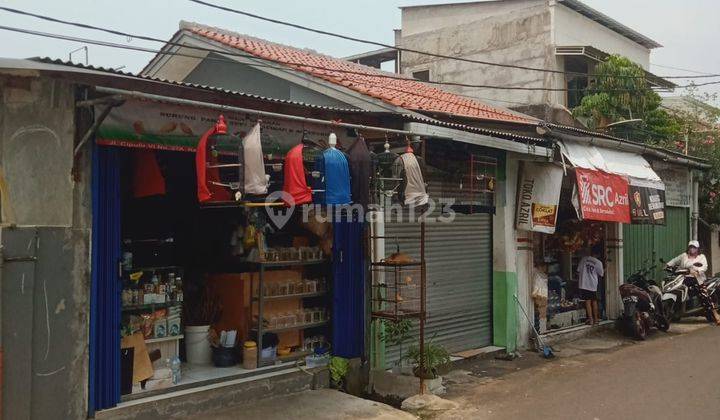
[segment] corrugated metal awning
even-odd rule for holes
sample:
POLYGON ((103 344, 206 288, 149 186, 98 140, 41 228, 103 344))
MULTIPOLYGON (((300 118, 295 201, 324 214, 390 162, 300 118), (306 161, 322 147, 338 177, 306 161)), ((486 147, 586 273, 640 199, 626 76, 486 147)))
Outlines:
POLYGON ((656 174, 647 160, 638 154, 605 148, 583 143, 565 140, 560 143, 562 153, 573 166, 581 168, 646 180, 661 182, 661 178, 656 174))

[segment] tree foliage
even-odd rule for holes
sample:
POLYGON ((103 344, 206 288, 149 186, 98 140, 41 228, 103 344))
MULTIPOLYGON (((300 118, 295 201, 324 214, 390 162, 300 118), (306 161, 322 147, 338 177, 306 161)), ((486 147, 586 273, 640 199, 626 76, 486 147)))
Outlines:
POLYGON ((683 136, 675 137, 658 138, 656 144, 665 148, 682 152, 687 148, 687 154, 707 159, 712 167, 703 173, 699 194, 700 216, 704 221, 714 224, 720 224, 720 109, 708 104, 717 101, 717 96, 705 93, 700 93, 696 87, 689 87, 685 93, 684 107, 673 111, 671 118, 682 127, 683 136))
POLYGON ((664 136, 673 136, 679 134, 681 128, 668 113, 660 108, 661 97, 648 86, 643 69, 628 59, 618 55, 612 55, 605 61, 598 64, 594 69, 595 80, 591 82, 579 106, 573 110, 573 115, 587 126, 593 129, 605 129, 609 124, 621 121, 638 119, 643 121, 626 126, 621 126, 616 129, 619 133, 612 133, 625 137, 631 135, 635 141, 650 141, 657 134, 664 136), (632 134, 628 134, 627 130, 632 130, 632 134))
POLYGON ((604 130, 616 136, 659 146, 674 151, 704 158, 711 164, 711 168, 703 174, 703 180, 700 184, 700 217, 709 223, 720 224, 720 109, 708 104, 717 100, 717 96, 700 93, 697 88, 692 86, 685 91, 682 109, 665 110, 661 105, 661 97, 648 86, 643 69, 625 57, 614 55, 597 65, 594 71, 595 80, 590 83, 579 106, 573 109, 573 115, 591 129, 604 130), (634 119, 643 120, 636 123, 619 125, 610 129, 607 124, 634 119))

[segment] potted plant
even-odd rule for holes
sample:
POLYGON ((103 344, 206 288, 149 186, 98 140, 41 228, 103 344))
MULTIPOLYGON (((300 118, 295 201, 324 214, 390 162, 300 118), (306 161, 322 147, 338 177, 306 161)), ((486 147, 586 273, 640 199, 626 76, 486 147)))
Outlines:
POLYGON ((185 309, 185 341, 187 362, 193 364, 210 364, 212 357, 209 336, 210 326, 219 320, 221 313, 221 307, 219 299, 213 289, 207 286, 200 290, 198 296, 190 302, 186 302, 185 309))
POLYGON ((406 357, 411 363, 413 367, 413 373, 418 377, 422 379, 434 379, 438 377, 438 369, 443 366, 450 363, 450 356, 448 352, 443 346, 429 342, 424 345, 424 352, 421 354, 419 346, 412 346, 408 349, 408 353, 406 357))
POLYGON ((398 346, 399 350, 399 357, 392 369, 394 373, 401 373, 401 366, 404 359, 403 354, 403 345, 410 337, 410 330, 412 327, 412 320, 405 318, 407 319, 391 320, 384 320, 382 326, 382 330, 380 334, 380 340, 389 345, 398 346))

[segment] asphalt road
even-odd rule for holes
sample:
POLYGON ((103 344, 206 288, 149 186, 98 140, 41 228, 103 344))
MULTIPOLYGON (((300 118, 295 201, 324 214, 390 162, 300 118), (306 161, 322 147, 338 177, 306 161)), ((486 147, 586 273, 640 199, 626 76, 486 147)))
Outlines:
MULTIPOLYGON (((720 327, 703 327, 683 334, 656 334, 653 340, 634 344, 621 343, 614 348, 594 349, 590 345, 584 351, 572 352, 551 361, 543 361, 532 367, 493 379, 456 386, 447 397, 459 403, 461 408, 441 414, 438 419, 503 419, 602 420, 606 419, 663 420, 720 419, 720 327)), ((538 357, 533 354, 525 357, 538 357)))

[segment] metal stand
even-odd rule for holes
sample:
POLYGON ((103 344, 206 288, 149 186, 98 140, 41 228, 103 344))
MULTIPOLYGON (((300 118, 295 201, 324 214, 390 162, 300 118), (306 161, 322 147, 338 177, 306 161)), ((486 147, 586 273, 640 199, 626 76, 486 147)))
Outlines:
MULTIPOLYGON (((426 273, 425 250, 425 222, 421 220, 419 233, 420 243, 420 252, 419 261, 404 262, 382 261, 371 263, 372 276, 371 297, 371 319, 383 319, 397 322, 402 319, 414 318, 419 320, 420 372, 425 372, 425 332, 426 310, 426 273), (412 276, 419 274, 419 284, 413 284, 412 276), (415 295, 416 289, 419 289, 419 296, 415 295)), ((370 239, 389 239, 400 240, 399 236, 370 235, 370 239)), ((424 393, 424 379, 420 377, 420 394, 424 393)))

